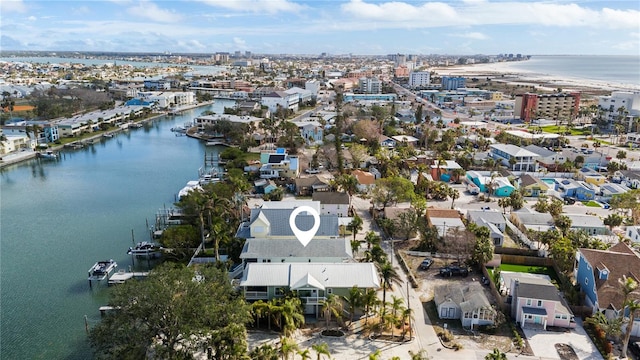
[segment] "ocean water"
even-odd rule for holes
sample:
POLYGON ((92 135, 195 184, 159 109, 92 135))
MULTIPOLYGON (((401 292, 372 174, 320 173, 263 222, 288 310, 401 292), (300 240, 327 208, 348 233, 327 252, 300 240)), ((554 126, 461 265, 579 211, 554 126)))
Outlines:
POLYGON ((580 80, 592 80, 615 84, 625 84, 629 85, 640 86, 640 56, 577 56, 573 55, 561 56, 542 56, 534 55, 528 60, 524 61, 520 61, 504 64, 510 69, 516 71, 520 70, 530 72, 537 74, 572 78, 580 80))
MULTIPOLYGON (((104 284, 88 287, 87 271, 97 260, 115 259, 122 270, 134 264, 126 252, 132 241, 132 231, 136 241, 149 240, 147 220, 153 225, 156 210, 172 205, 179 190, 190 180, 196 180, 198 168, 203 166, 204 154, 215 154, 219 149, 204 146, 203 142, 185 136, 177 137, 169 128, 180 126, 206 110, 221 112, 233 102, 217 101, 214 105, 191 110, 173 118, 160 118, 140 128, 121 133, 80 150, 64 151, 59 161, 31 160, 0 169, 0 359, 88 359, 92 357, 85 330, 85 314, 90 327, 101 321, 98 308, 107 303, 109 288, 104 284)), ((147 270, 144 260, 137 268, 147 270)))

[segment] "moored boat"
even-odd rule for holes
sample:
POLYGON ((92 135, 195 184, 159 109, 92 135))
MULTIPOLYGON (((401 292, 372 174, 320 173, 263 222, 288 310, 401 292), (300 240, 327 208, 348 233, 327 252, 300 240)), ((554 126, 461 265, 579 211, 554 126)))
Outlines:
POLYGON ((89 275, 88 280, 90 281, 95 280, 99 281, 103 280, 108 277, 110 273, 114 271, 118 264, 112 259, 108 260, 96 262, 88 271, 89 275))
POLYGON ((160 254, 162 247, 155 243, 145 241, 137 243, 134 247, 129 247, 127 254, 137 256, 149 256, 154 257, 160 254))
POLYGON ((38 153, 38 157, 42 158, 43 159, 54 160, 58 158, 58 154, 57 153, 50 150, 45 151, 47 152, 42 152, 38 153))

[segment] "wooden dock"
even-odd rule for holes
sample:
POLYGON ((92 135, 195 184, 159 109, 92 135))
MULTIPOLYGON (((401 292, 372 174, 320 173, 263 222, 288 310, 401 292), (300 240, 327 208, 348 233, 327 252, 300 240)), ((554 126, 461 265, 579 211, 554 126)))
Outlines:
POLYGON ((129 280, 133 278, 143 278, 148 276, 150 272, 126 272, 121 270, 111 276, 108 281, 108 285, 124 284, 127 280, 129 280))

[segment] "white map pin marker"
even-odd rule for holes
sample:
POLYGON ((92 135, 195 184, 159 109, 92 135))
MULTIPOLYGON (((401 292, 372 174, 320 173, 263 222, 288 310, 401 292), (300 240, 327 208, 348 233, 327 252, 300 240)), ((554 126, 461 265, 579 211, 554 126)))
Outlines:
POLYGON ((291 214, 289 220, 290 227, 296 237, 305 248, 309 242, 310 242, 317 232, 319 228, 320 224, 320 218, 318 212, 313 208, 309 206, 301 206, 294 209, 291 214), (312 215, 314 220, 314 223, 311 229, 304 231, 297 228, 295 220, 298 214, 302 212, 306 212, 312 215))

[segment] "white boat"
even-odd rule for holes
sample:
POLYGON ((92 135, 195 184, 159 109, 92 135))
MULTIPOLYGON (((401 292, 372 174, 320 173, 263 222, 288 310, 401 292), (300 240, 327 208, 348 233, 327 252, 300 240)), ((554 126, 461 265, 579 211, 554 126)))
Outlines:
POLYGON ((193 190, 202 190, 202 186, 201 188, 200 183, 197 179, 193 181, 189 181, 186 186, 179 191, 178 196, 180 198, 184 197, 184 196, 188 195, 189 192, 193 190))
POLYGON ((114 135, 110 133, 106 133, 102 135, 104 138, 113 138, 114 135))
POLYGON ((144 241, 136 244, 135 246, 128 249, 127 254, 137 256, 154 257, 160 254, 162 248, 160 245, 150 242, 144 241))
POLYGON ((38 153, 38 156, 43 159, 45 159, 54 160, 58 158, 58 154, 50 150, 45 151, 47 152, 42 152, 38 153))
POLYGON ((108 277, 110 273, 114 271, 118 264, 112 259, 109 260, 101 261, 96 262, 88 271, 89 276, 88 280, 92 281, 93 280, 101 281, 108 277))

